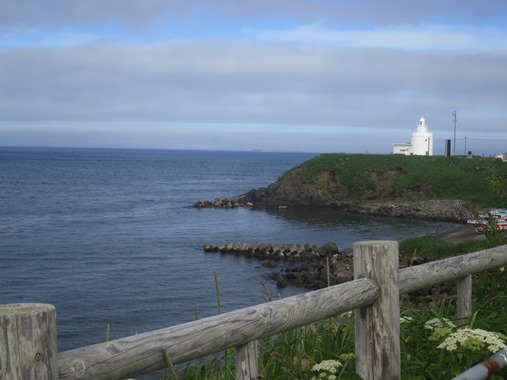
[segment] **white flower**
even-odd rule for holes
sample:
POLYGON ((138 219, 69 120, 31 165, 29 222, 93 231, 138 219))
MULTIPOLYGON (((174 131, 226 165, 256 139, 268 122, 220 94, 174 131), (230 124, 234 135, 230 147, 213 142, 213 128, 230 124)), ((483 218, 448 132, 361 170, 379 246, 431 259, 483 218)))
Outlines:
POLYGON ((409 324, 413 321, 413 317, 407 316, 400 316, 400 324, 409 324))
POLYGON ((336 360, 323 360, 323 361, 318 364, 317 364, 312 367, 312 371, 323 372, 327 372, 331 374, 334 374, 338 372, 338 368, 343 366, 343 365, 340 361, 336 360))
POLYGON ((445 349, 449 351, 454 351, 458 349, 458 347, 471 350, 472 351, 478 351, 486 347, 491 353, 495 353, 500 350, 506 347, 506 343, 495 334, 495 333, 480 329, 476 329, 464 328, 449 335, 437 348, 445 349))
POLYGON ((425 323, 424 328, 430 330, 434 331, 441 328, 448 327, 452 328, 456 327, 456 326, 453 322, 446 318, 438 319, 440 318, 432 318, 434 319, 429 320, 425 323))

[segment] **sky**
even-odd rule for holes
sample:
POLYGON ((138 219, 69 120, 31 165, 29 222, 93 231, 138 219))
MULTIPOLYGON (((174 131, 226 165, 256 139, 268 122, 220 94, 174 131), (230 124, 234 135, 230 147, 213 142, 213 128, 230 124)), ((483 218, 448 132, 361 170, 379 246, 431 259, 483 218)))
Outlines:
POLYGON ((457 154, 468 152, 489 155, 507 152, 507 2, 503 0, 434 0, 354 1, 328 0, 262 0, 251 1, 97 0, 0 0, 0 146, 27 146, 296 151, 362 153, 391 153, 393 143, 408 142, 422 115, 434 136, 435 154, 443 154, 446 139, 451 139, 457 154))

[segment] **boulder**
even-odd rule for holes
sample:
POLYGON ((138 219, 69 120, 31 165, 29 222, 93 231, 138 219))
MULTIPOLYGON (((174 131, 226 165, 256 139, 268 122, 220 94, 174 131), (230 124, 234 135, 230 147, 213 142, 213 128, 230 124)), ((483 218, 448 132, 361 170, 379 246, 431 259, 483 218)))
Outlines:
POLYGON ((270 276, 270 279, 275 281, 278 288, 279 287, 285 287, 288 285, 288 281, 286 277, 278 274, 274 274, 270 276))
POLYGON ((331 257, 336 254, 340 254, 337 246, 335 242, 331 241, 330 241, 318 248, 318 252, 320 257, 331 257))

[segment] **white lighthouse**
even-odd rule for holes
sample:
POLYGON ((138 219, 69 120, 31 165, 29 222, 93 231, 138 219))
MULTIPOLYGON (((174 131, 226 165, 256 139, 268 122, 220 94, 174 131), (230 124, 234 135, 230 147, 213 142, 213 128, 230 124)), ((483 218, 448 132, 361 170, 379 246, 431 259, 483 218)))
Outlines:
POLYGON ((428 127, 424 118, 425 117, 421 117, 417 126, 417 130, 412 133, 411 143, 397 143, 393 144, 393 154, 418 155, 422 155, 433 156, 433 134, 430 132, 428 132, 428 127))
POLYGON ((412 145, 412 154, 417 155, 424 155, 433 156, 433 134, 428 131, 428 127, 424 118, 425 117, 421 117, 416 131, 412 133, 411 143, 412 145))

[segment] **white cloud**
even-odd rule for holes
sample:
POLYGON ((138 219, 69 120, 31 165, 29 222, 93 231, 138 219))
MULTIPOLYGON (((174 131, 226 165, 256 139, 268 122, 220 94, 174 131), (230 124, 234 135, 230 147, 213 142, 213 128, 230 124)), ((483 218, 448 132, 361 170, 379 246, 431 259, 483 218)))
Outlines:
POLYGON ((507 78, 503 73, 507 63, 507 53, 417 53, 367 48, 349 49, 250 43, 211 40, 152 46, 90 46, 55 49, 26 49, 0 52, 0 83, 4 95, 0 97, 0 113, 4 120, 91 120, 178 121, 345 125, 377 125, 385 127, 425 112, 439 113, 446 112, 455 104, 460 108, 478 109, 485 108, 492 110, 487 123, 499 129, 501 116, 505 111, 507 78))
POLYGON ((186 129, 168 131, 195 147, 195 134, 217 144, 234 138, 261 141, 263 132, 269 131, 273 142, 292 142, 298 136, 302 144, 325 132, 317 132, 317 126, 324 126, 330 140, 335 133, 352 145, 355 131, 372 130, 386 138, 387 130, 400 130, 400 136, 393 141, 403 140, 422 114, 434 128, 447 128, 453 106, 460 111, 460 131, 470 136, 481 133, 500 134, 504 132, 507 109, 506 42, 505 6, 492 0, 479 3, 463 1, 456 12, 455 1, 400 2, 380 3, 367 0, 351 4, 321 0, 294 2, 288 0, 245 2, 218 0, 213 7, 192 0, 185 2, 150 0, 141 3, 133 0, 72 2, 57 0, 10 2, 0 1, 0 106, 0 118, 5 122, 35 122, 38 129, 55 122, 97 123, 102 135, 88 126, 86 136, 106 136, 105 130, 117 135, 116 143, 132 141, 105 122, 134 123, 137 129, 128 136, 152 136, 153 141, 163 141, 166 131, 145 129, 146 123, 185 123, 186 129), (189 123, 202 123, 207 128, 189 129, 189 123), (231 131, 224 129, 223 124, 241 126, 231 131), (187 141, 182 138, 190 130, 187 141))
POLYGON ((370 29, 339 29, 317 24, 300 26, 285 30, 274 29, 266 30, 254 30, 246 28, 244 32, 251 37, 259 40, 285 42, 300 44, 319 45, 341 47, 373 47, 404 50, 425 51, 431 50, 452 51, 468 50, 475 51, 491 50, 496 51, 507 51, 507 30, 491 27, 481 27, 437 25, 419 25, 415 26, 409 24, 370 29))

